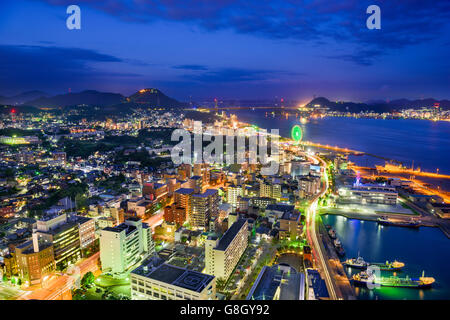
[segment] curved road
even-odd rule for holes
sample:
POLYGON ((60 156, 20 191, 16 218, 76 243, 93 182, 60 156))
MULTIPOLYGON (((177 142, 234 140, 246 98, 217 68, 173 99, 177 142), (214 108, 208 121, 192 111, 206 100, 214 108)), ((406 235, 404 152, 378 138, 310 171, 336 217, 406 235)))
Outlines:
POLYGON ((327 259, 324 254, 324 249, 317 236, 318 226, 316 222, 317 218, 317 207, 319 198, 323 196, 327 191, 329 186, 328 177, 326 171, 327 166, 325 162, 318 157, 310 155, 306 155, 316 162, 321 164, 324 169, 324 177, 326 183, 322 184, 320 192, 314 197, 310 205, 307 210, 307 222, 306 227, 308 240, 312 247, 313 253, 316 259, 319 263, 320 268, 323 272, 325 280, 329 295, 332 300, 342 299, 342 297, 338 296, 336 292, 335 284, 332 280, 326 259, 327 259))

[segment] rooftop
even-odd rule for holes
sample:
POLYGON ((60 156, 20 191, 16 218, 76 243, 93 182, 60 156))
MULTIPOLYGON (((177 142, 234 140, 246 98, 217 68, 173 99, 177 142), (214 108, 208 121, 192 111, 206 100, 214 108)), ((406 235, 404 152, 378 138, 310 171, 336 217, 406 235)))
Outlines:
POLYGON ((303 273, 297 273, 296 270, 288 265, 281 264, 270 267, 264 266, 249 293, 247 300, 251 299, 258 300, 272 300, 277 298, 280 300, 304 300, 305 277, 303 273))
POLYGON ((132 271, 132 273, 151 279, 163 282, 171 285, 176 286, 197 292, 200 292, 211 283, 214 278, 214 276, 194 271, 171 265, 166 263, 160 264, 156 267, 150 264, 141 266, 132 271))
POLYGON ((293 211, 295 207, 294 205, 276 204, 270 204, 266 206, 266 210, 280 211, 283 212, 291 212, 293 211))
POLYGON ((246 219, 240 219, 235 222, 232 225, 223 235, 220 239, 215 249, 218 250, 225 251, 236 235, 247 221, 246 219))
POLYGON ((136 230, 136 227, 134 226, 128 225, 125 223, 123 223, 119 225, 114 227, 107 227, 102 230, 106 231, 119 233, 125 230, 125 234, 127 235, 136 230))
POLYGON ((181 188, 177 190, 176 189, 175 193, 189 195, 193 193, 194 191, 194 189, 190 188, 181 188))

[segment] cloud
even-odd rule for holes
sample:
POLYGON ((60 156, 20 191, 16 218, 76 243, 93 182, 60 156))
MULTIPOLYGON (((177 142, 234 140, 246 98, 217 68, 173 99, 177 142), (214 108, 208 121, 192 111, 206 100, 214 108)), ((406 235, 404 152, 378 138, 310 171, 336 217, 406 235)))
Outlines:
POLYGON ((112 71, 101 71, 92 66, 97 63, 120 63, 124 61, 117 57, 91 50, 86 49, 49 46, 13 45, 0 45, 0 87, 5 90, 19 87, 23 89, 38 89, 45 83, 45 89, 51 87, 60 89, 80 85, 84 85, 88 86, 101 80, 104 81, 109 78, 118 77, 135 77, 140 75, 129 73, 120 73, 112 71))
MULTIPOLYGON (((320 0, 305 1, 289 0, 262 0, 258 1, 238 0, 127 0, 107 1, 79 0, 80 6, 87 5, 125 21, 146 23, 161 20, 182 22, 211 31, 226 29, 232 30, 238 33, 247 34, 273 39, 292 39, 298 41, 313 41, 319 43, 343 42, 355 45, 357 50, 364 51, 370 50, 378 52, 378 56, 389 51, 436 39, 444 33, 444 26, 448 25, 450 20, 450 2, 446 0, 422 1, 418 0, 400 1, 347 0, 338 1, 320 0), (375 3, 381 7, 382 30, 367 30, 366 25, 366 7, 375 3)), ((356 52, 354 57, 343 55, 343 60, 351 60, 358 64, 369 65, 376 55, 361 57, 365 54, 356 52)), ((69 5, 73 1, 65 0, 41 0, 53 5, 69 5)))
POLYGON ((347 54, 342 54, 332 55, 326 56, 327 58, 340 60, 349 61, 362 66, 369 66, 373 64, 374 63, 374 59, 376 59, 382 55, 383 55, 383 51, 374 49, 370 50, 363 50, 357 51, 353 53, 347 54))
POLYGON ((171 67, 174 69, 188 70, 197 71, 203 71, 208 70, 208 67, 207 67, 203 65, 188 64, 186 65, 178 65, 171 67))
POLYGON ((198 74, 190 74, 184 75, 185 78, 196 81, 208 83, 218 83, 241 82, 264 81, 275 77, 276 71, 264 70, 255 70, 236 68, 220 68, 222 69, 213 70, 205 72, 198 74))

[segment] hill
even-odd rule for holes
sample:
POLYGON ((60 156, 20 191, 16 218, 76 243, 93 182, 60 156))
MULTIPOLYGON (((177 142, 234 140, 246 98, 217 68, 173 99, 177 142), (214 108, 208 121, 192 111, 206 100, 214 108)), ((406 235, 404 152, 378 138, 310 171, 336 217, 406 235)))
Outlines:
POLYGON ((139 91, 128 97, 127 102, 157 107, 166 107, 173 108, 186 107, 187 105, 186 103, 182 103, 174 99, 167 96, 159 90, 154 88, 146 88, 139 91))
POLYGON ((28 101, 49 96, 49 95, 41 91, 33 90, 34 91, 29 91, 13 96, 10 97, 0 96, 0 104, 11 105, 20 105, 28 101))
POLYGON ((450 109, 450 100, 438 100, 430 98, 429 99, 415 100, 401 99, 389 101, 375 100, 366 102, 366 103, 339 101, 333 102, 324 97, 319 97, 310 101, 306 106, 309 107, 314 107, 319 106, 328 108, 332 111, 358 113, 363 111, 366 112, 375 112, 379 113, 399 111, 405 109, 417 109, 425 107, 432 107, 435 103, 439 103, 441 108, 446 109, 450 109))
POLYGON ((110 106, 108 105, 118 104, 126 100, 123 95, 115 93, 106 93, 93 90, 87 90, 77 93, 72 93, 62 94, 50 97, 44 97, 33 100, 26 102, 27 105, 38 107, 50 107, 54 108, 81 105, 110 106))
POLYGON ((93 90, 88 90, 77 93, 72 93, 62 94, 50 97, 42 97, 25 102, 28 105, 36 107, 47 107, 54 108, 80 106, 82 105, 89 106, 104 107, 104 110, 119 109, 126 109, 138 107, 153 107, 176 108, 185 107, 188 105, 167 96, 158 89, 151 88, 147 89, 143 89, 128 97, 115 93, 101 92, 93 90))

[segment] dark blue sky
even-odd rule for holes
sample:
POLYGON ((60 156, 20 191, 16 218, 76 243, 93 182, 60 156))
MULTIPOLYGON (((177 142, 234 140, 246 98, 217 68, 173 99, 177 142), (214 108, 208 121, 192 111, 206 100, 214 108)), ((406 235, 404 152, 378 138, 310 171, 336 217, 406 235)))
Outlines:
POLYGON ((115 0, 94 1, 84 0, 16 0, 0 2, 0 95, 9 95, 28 90, 37 89, 52 93, 92 89, 130 94, 143 87, 156 87, 181 100, 212 98, 268 98, 279 97, 308 100, 314 95, 322 95, 332 99, 362 101, 370 99, 382 99, 434 97, 439 99, 450 98, 450 1, 369 1, 347 0, 343 1, 321 0, 316 1, 238 0, 115 0), (66 6, 77 3, 81 9, 81 30, 67 30, 66 25, 66 6), (375 3, 381 7, 381 30, 367 30, 366 25, 366 7, 375 3))

